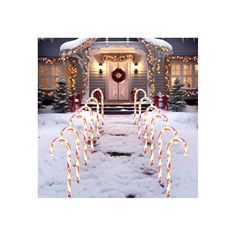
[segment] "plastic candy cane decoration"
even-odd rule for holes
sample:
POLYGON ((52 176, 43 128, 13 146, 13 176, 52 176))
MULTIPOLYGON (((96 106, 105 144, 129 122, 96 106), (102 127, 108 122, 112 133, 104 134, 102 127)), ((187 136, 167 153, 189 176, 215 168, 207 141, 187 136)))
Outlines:
MULTIPOLYGON (((162 154, 163 156, 162 150, 163 138, 162 138, 165 132, 167 131, 171 131, 174 135, 175 138, 176 136, 177 138, 178 134, 176 129, 172 127, 167 126, 163 128, 160 133, 158 139, 158 181, 160 185, 162 182, 162 154)), ((153 165, 153 161, 152 163, 149 164, 153 165)))
POLYGON ((99 104, 97 99, 93 97, 89 97, 91 98, 88 98, 85 104, 87 107, 88 105, 88 103, 92 101, 94 102, 92 103, 96 103, 97 117, 97 118, 96 121, 97 119, 96 126, 97 137, 99 140, 99 134, 100 136, 99 131, 100 122, 99 117, 99 104))
POLYGON ((146 91, 142 89, 136 89, 134 95, 134 124, 136 124, 136 120, 137 106, 136 108, 137 104, 137 96, 139 92, 142 92, 145 98, 146 97, 147 97, 146 91))
POLYGON ((151 138, 150 136, 151 141, 150 154, 151 155, 150 162, 152 164, 154 160, 154 134, 155 128, 154 124, 156 119, 161 119, 165 122, 165 126, 168 126, 168 117, 167 119, 166 115, 162 114, 158 114, 156 115, 152 118, 150 130, 151 132, 151 138))
POLYGON ((50 145, 50 154, 53 155, 54 153, 55 143, 57 142, 65 144, 67 148, 67 196, 70 197, 71 197, 71 147, 67 139, 63 137, 60 137, 53 139, 50 145))
POLYGON ((150 109, 155 109, 159 115, 160 113, 160 109, 153 105, 151 105, 148 107, 147 108, 144 113, 144 151, 146 154, 147 148, 148 137, 147 134, 147 122, 148 124, 147 120, 147 116, 150 109))
MULTIPOLYGON (((79 113, 72 115, 69 120, 69 126, 73 128, 73 120, 74 118, 78 119, 82 119, 83 125, 83 134, 84 138, 83 136, 84 142, 84 165, 87 165, 88 161, 87 156, 88 155, 87 152, 88 148, 87 147, 88 139, 88 135, 87 122, 85 116, 82 114, 77 114, 79 113)), ((93 152, 95 150, 92 150, 92 154, 93 152)))
POLYGON ((70 131, 74 133, 72 134, 74 134, 76 138, 75 142, 76 152, 76 182, 78 183, 80 182, 80 178, 79 174, 80 170, 79 157, 79 148, 80 140, 79 135, 75 128, 73 127, 65 127, 61 130, 60 135, 60 136, 64 137, 64 133, 67 131, 70 131))
POLYGON ((88 110, 90 113, 90 139, 91 151, 93 154, 94 150, 94 114, 91 108, 86 105, 83 106, 79 109, 78 114, 82 114, 83 109, 84 110, 88 110))
POLYGON ((171 149, 172 145, 177 143, 179 142, 183 144, 184 150, 184 155, 187 156, 188 148, 188 146, 185 140, 179 137, 175 137, 173 138, 169 141, 169 142, 167 146, 167 187, 166 196, 169 197, 170 197, 171 180, 171 149))
POLYGON ((141 124, 142 126, 141 117, 141 105, 147 102, 147 101, 151 104, 149 105, 153 105, 153 103, 151 99, 147 97, 144 97, 140 99, 139 104, 139 109, 138 124, 138 137, 140 140, 141 134, 141 124))
POLYGON ((99 92, 101 96, 101 112, 103 120, 102 121, 103 126, 104 124, 104 96, 102 90, 100 88, 96 88, 98 89, 93 90, 91 94, 91 97, 94 97, 94 93, 97 92, 99 92))

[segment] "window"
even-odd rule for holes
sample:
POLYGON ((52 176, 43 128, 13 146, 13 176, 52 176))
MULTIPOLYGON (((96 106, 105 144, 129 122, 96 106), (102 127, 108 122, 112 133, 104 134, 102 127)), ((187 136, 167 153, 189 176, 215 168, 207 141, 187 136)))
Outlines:
POLYGON ((64 71, 63 68, 63 64, 61 63, 56 63, 54 64, 39 64, 38 71, 39 86, 40 88, 49 89, 55 89, 56 87, 56 82, 61 78, 63 78, 64 71))
POLYGON ((194 62, 185 62, 187 63, 177 61, 173 61, 171 65, 171 86, 173 85, 176 78, 179 78, 181 82, 184 86, 186 88, 197 88, 198 86, 198 65, 194 62))
POLYGON ((183 81, 184 87, 192 87, 192 65, 190 64, 183 64, 183 81))
POLYGON ((181 72, 181 65, 179 64, 172 64, 171 67, 171 85, 174 85, 174 82, 176 78, 180 78, 181 72))
POLYGON ((39 83, 39 87, 42 88, 48 88, 49 86, 49 79, 47 78, 40 78, 39 83))
POLYGON ((198 88, 198 66, 199 65, 195 64, 194 69, 194 79, 195 87, 198 88))

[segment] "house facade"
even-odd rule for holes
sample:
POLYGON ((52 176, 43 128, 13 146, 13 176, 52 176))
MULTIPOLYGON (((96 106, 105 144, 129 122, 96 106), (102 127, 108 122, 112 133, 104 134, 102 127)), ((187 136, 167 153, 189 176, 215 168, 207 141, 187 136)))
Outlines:
POLYGON ((45 38, 43 39, 38 39, 38 83, 39 87, 48 96, 52 97, 58 80, 64 78, 67 82, 69 90, 71 94, 79 94, 83 103, 90 95, 94 89, 99 88, 103 91, 105 102, 117 102, 121 103, 132 102, 134 88, 142 88, 147 92, 148 96, 153 97, 159 93, 168 94, 171 87, 175 79, 179 78, 184 85, 186 93, 186 99, 197 99, 198 83, 198 38, 163 38, 159 39, 153 38, 77 38, 45 38))

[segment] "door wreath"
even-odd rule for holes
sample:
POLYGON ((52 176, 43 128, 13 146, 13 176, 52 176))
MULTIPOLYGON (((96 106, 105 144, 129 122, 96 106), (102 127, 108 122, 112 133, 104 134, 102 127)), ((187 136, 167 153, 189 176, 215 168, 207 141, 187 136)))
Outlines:
POLYGON ((115 82, 119 83, 125 80, 126 79, 126 75, 125 71, 120 68, 116 68, 112 73, 112 78, 115 82))

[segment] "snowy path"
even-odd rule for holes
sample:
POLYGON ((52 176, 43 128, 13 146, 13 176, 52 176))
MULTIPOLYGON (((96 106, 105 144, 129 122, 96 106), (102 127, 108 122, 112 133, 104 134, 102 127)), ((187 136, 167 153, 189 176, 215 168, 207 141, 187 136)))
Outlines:
MULTIPOLYGON (((165 188, 160 187, 157 183, 157 165, 156 158, 153 168, 149 164, 149 153, 144 154, 143 149, 143 142, 137 139, 137 126, 133 126, 133 115, 110 115, 105 117, 105 124, 101 131, 102 136, 95 146, 95 152, 92 156, 90 152, 88 156, 89 160, 88 166, 82 166, 82 153, 81 156, 81 170, 80 174, 81 180, 80 184, 75 183, 75 165, 73 135, 68 133, 66 137, 71 141, 73 150, 72 155, 72 163, 74 167, 72 169, 72 197, 159 197, 165 197, 165 188)), ((62 145, 56 144, 55 154, 52 158, 49 154, 49 145, 51 140, 58 135, 60 130, 68 124, 68 120, 72 113, 62 114, 56 114, 39 114, 39 121, 39 190, 38 188, 39 197, 66 197, 66 148, 62 145)), ((189 153, 188 158, 184 158, 182 146, 177 145, 173 147, 172 170, 172 175, 173 181, 171 191, 171 197, 197 197, 197 130, 196 126, 197 122, 197 113, 175 113, 169 112, 165 114, 169 117, 169 125, 174 126, 179 131, 179 135, 187 140, 189 147, 189 153)), ((166 174, 164 167, 163 174, 164 183, 166 174)), ((159 130, 164 126, 158 123, 159 130)), ((167 133, 165 137, 170 138, 171 134, 167 133)), ((166 161, 165 159, 162 164, 165 167, 166 161)))

